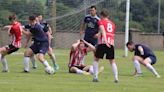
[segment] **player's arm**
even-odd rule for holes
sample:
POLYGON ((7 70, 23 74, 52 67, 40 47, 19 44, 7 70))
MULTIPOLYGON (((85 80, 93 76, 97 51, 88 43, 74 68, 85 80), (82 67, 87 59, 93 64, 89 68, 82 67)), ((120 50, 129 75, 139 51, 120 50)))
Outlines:
POLYGON ((107 39, 105 29, 103 25, 100 25, 99 27, 102 33, 103 39, 104 37, 105 44, 109 47, 110 47, 110 43, 109 45, 107 39))
POLYGON ((144 51, 141 45, 140 47, 139 45, 138 50, 139 50, 141 55, 144 55, 144 51))
POLYGON ((49 31, 46 32, 46 33, 48 37, 49 46, 51 43, 52 36, 49 31))
POLYGON ((73 51, 77 48, 80 43, 80 40, 77 40, 77 42, 73 44, 72 43, 71 51, 73 51))
POLYGON ((91 51, 95 52, 95 47, 91 44, 87 42, 84 40, 82 41, 88 46, 87 51, 87 52, 91 51))
POLYGON ((80 36, 81 40, 83 37, 85 26, 86 28, 86 23, 84 22, 82 22, 80 26, 80 36))

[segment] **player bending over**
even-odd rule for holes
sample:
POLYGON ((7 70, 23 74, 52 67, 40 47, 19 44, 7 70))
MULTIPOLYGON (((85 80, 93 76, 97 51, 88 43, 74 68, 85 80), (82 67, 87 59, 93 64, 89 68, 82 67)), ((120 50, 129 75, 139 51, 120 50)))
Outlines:
POLYGON ((13 15, 9 16, 9 21, 11 21, 11 25, 9 26, 4 27, 8 29, 8 35, 12 37, 12 40, 10 44, 6 46, 0 48, 0 61, 2 62, 3 68, 2 72, 7 72, 9 71, 7 61, 5 57, 5 56, 17 51, 18 51, 18 50, 21 46, 22 31, 22 29, 21 25, 16 19, 16 15, 13 15))
MULTIPOLYGON (((87 65, 89 66, 84 65, 84 61, 85 57, 89 51, 95 52, 95 47, 91 44, 87 42, 84 40, 78 40, 77 42, 73 44, 70 52, 70 57, 68 66, 69 68, 69 72, 72 73, 82 74, 86 75, 93 74, 93 66, 91 65, 87 65)), ((99 68, 102 69, 99 71, 103 71, 104 67, 99 68)))
POLYGON ((100 14, 101 18, 98 23, 99 25, 99 29, 101 30, 99 39, 98 40, 98 45, 96 49, 95 55, 95 59, 93 63, 94 74, 93 78, 93 82, 98 82, 98 67, 99 59, 103 59, 103 57, 106 53, 106 59, 109 60, 110 63, 112 67, 114 75, 115 83, 118 83, 118 73, 117 66, 115 62, 114 49, 114 43, 115 29, 115 25, 112 21, 108 19, 109 15, 108 11, 105 9, 103 10, 102 10, 100 14))
POLYGON ((149 70, 158 78, 160 78, 160 76, 152 65, 156 63, 156 57, 151 49, 144 45, 140 44, 135 44, 131 41, 127 43, 126 46, 127 46, 129 51, 133 52, 134 50, 133 64, 134 62, 135 72, 135 76, 141 76, 142 74, 141 67, 140 69, 140 64, 142 64, 149 70))
POLYGON ((29 19, 29 23, 31 27, 29 30, 30 31, 23 31, 24 33, 30 37, 31 36, 33 36, 34 43, 29 47, 31 48, 26 49, 25 53, 24 54, 24 72, 29 72, 29 64, 30 56, 32 56, 34 54, 38 54, 38 58, 40 62, 44 65, 46 72, 50 74, 54 73, 54 71, 52 67, 48 64, 47 60, 45 60, 44 56, 48 50, 49 44, 48 36, 50 36, 48 32, 45 32, 47 33, 46 35, 44 31, 40 24, 38 24, 35 16, 30 16, 29 19))

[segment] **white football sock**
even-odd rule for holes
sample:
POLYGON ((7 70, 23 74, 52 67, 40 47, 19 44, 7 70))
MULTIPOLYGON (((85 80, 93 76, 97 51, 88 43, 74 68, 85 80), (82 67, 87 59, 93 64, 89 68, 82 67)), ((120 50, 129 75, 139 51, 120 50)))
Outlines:
POLYGON ((43 67, 50 67, 49 63, 45 60, 46 61, 44 61, 41 63, 45 66, 43 67))
POLYGON ((76 73, 79 74, 83 74, 83 71, 79 69, 76 69, 76 73))
POLYGON ((0 62, 2 57, 1 53, 0 52, 0 62))
POLYGON ((37 67, 36 60, 35 61, 35 56, 34 55, 30 57, 33 67, 37 67))
POLYGON ((94 61, 93 64, 93 70, 94 74, 93 75, 94 79, 98 79, 98 61, 94 61))
POLYGON ((6 71, 8 71, 8 66, 7 61, 5 57, 4 56, 1 60, 3 66, 3 70, 6 71))
POLYGON ((89 68, 89 70, 90 74, 94 74, 93 68, 92 64, 89 68))
POLYGON ((24 64, 24 69, 25 71, 29 71, 30 70, 29 65, 29 63, 30 57, 24 57, 24 62, 23 60, 24 64))
POLYGON ((138 60, 134 60, 134 62, 133 62, 136 70, 138 74, 141 74, 142 72, 140 64, 138 60))
POLYGON ((148 63, 146 66, 154 75, 158 76, 159 75, 155 69, 152 65, 148 63))
POLYGON ((114 76, 114 79, 117 80, 118 80, 118 72, 116 63, 112 63, 112 68, 114 76))

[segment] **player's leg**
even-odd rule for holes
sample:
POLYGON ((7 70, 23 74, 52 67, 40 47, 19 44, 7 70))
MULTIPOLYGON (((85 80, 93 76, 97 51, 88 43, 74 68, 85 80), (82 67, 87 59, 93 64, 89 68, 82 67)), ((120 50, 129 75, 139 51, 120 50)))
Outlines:
POLYGON ((10 54, 18 50, 20 48, 17 48, 14 46, 10 44, 10 45, 2 47, 3 48, 0 48, 1 57, 1 61, 3 66, 3 71, 1 72, 8 72, 9 71, 7 61, 5 57, 7 54, 10 54))
POLYGON ((53 53, 53 50, 50 46, 48 50, 48 55, 50 56, 50 60, 51 59, 54 66, 54 69, 57 70, 59 69, 59 66, 56 61, 55 53, 53 53))
POLYGON ((118 71, 117 66, 114 59, 110 59, 112 60, 109 60, 112 67, 113 72, 115 81, 115 83, 118 83, 119 79, 118 81, 118 71))
POLYGON ((6 53, 7 55, 7 50, 5 46, 1 48, 0 49, 0 60, 2 64, 3 67, 2 72, 8 72, 8 67, 7 60, 5 58, 6 53))
POLYGON ((152 56, 149 57, 144 60, 143 60, 142 64, 143 62, 144 66, 148 67, 146 68, 148 69, 158 78, 160 78, 160 76, 153 66, 152 67, 151 63, 156 61, 156 59, 155 57, 150 57, 152 56), (153 61, 154 59, 155 61, 153 61))
MULTIPOLYGON (((89 65, 87 66, 83 69, 83 70, 87 72, 88 72, 93 75, 94 73, 93 69, 93 65, 89 65)), ((99 74, 102 72, 103 72, 104 68, 102 65, 99 69, 98 75, 99 74)))
POLYGON ((38 48, 38 52, 39 50, 38 54, 38 58, 40 62, 44 65, 45 69, 48 68, 50 69, 51 67, 47 61, 44 56, 45 56, 45 55, 48 50, 49 45, 48 42, 42 42, 42 44, 41 42, 39 46, 37 46, 38 48))
POLYGON ((94 74, 93 75, 93 82, 98 82, 98 78, 99 68, 99 61, 100 57, 102 60, 106 50, 104 44, 101 44, 97 46, 94 59, 93 64, 93 70, 94 74))
POLYGON ((110 48, 106 46, 106 59, 108 59, 112 67, 113 72, 115 81, 115 83, 118 83, 119 79, 118 81, 118 71, 117 66, 115 62, 115 58, 114 60, 115 56, 114 46, 110 45, 112 46, 110 48))
POLYGON ((24 53, 24 58, 23 62, 24 66, 24 72, 27 72, 27 74, 30 70, 29 64, 30 58, 34 53, 33 54, 33 49, 31 48, 30 48, 26 49, 26 51, 24 53))
POLYGON ((135 71, 134 75, 137 76, 142 76, 142 72, 140 64, 140 62, 144 61, 142 60, 144 59, 138 56, 134 56, 133 59, 133 61, 136 73, 135 71))
POLYGON ((30 58, 31 60, 33 69, 36 69, 37 67, 35 55, 33 54, 30 58))
POLYGON ((69 72, 72 73, 82 74, 87 75, 91 75, 89 74, 91 73, 87 72, 81 68, 74 66, 70 68, 69 72))

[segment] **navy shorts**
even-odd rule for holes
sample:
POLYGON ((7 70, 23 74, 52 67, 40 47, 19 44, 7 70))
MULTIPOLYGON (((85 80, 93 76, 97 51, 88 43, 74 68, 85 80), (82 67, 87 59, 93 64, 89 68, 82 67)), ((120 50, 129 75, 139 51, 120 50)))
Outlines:
POLYGON ((98 41, 97 38, 84 38, 84 40, 88 42, 89 43, 90 43, 94 46, 96 46, 98 41))
POLYGON ((157 60, 155 56, 151 56, 147 57, 150 58, 152 62, 151 61, 151 65, 155 64, 157 60))
POLYGON ((8 49, 7 50, 7 54, 10 54, 19 50, 20 49, 16 47, 11 44, 10 44, 4 48, 8 49))
POLYGON ((40 53, 45 54, 47 53, 45 52, 47 52, 49 47, 49 43, 47 42, 34 42, 30 47, 32 50, 34 54, 40 53))

